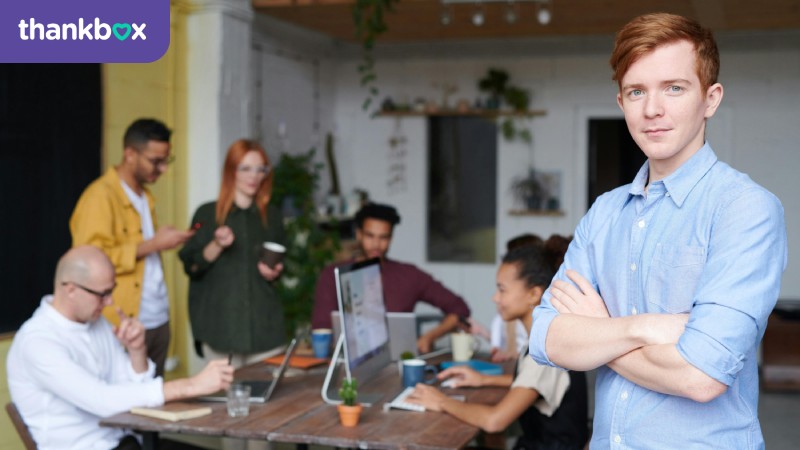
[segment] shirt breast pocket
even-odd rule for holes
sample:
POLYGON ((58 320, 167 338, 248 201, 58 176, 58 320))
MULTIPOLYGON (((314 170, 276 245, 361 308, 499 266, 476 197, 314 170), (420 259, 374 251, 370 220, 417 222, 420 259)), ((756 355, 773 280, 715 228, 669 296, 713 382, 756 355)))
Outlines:
POLYGON ((702 247, 661 244, 657 244, 650 269, 646 286, 647 301, 664 313, 684 313, 690 311, 696 289, 706 261, 706 249, 702 247))

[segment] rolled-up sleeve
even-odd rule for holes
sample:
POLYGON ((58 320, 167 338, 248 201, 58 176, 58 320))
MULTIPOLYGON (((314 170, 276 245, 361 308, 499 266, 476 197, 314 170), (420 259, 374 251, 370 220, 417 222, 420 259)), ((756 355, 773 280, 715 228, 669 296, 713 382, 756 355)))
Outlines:
MULTIPOLYGON (((594 216, 595 206, 583 218, 576 229, 574 237, 564 257, 564 261, 552 281, 559 280, 570 282, 565 273, 567 269, 575 270, 590 281, 597 290, 597 283, 595 275, 589 260, 590 225, 594 216)), ((550 358, 546 351, 546 345, 547 337, 551 323, 559 314, 551 304, 551 294, 549 286, 544 293, 540 304, 533 311, 533 322, 529 342, 529 348, 530 356, 538 363, 558 367, 550 358)))
POLYGON ((716 380, 730 386, 744 365, 743 360, 763 336, 768 317, 778 298, 782 274, 787 262, 787 243, 783 208, 775 196, 760 188, 753 188, 743 193, 737 193, 718 211, 709 245, 708 256, 694 299, 689 321, 676 347, 685 360, 716 380))

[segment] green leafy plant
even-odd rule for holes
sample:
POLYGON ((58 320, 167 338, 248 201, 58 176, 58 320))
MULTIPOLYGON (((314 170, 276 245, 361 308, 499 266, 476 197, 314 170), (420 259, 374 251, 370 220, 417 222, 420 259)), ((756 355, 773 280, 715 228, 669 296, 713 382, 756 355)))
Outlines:
MULTIPOLYGON (((529 108, 531 94, 529 90, 509 84, 509 73, 503 69, 493 68, 489 68, 487 74, 478 81, 478 87, 480 91, 488 93, 489 99, 487 102, 487 108, 491 109, 495 109, 499 108, 501 99, 516 112, 524 112, 529 108)), ((499 131, 506 140, 511 141, 519 140, 529 145, 532 143, 532 136, 529 129, 520 127, 518 122, 521 118, 504 118, 499 125, 499 131)))
POLYGON ((355 27, 355 36, 362 44, 364 57, 362 63, 357 68, 360 78, 360 84, 367 89, 368 93, 367 97, 362 104, 362 109, 366 111, 370 108, 373 101, 379 94, 373 54, 374 45, 377 37, 387 30, 385 14, 392 11, 395 3, 399 0, 356 0, 352 8, 352 15, 355 27))
POLYGON ((358 397, 357 386, 358 384, 356 379, 351 377, 343 379, 342 384, 338 392, 339 396, 342 400, 344 405, 349 406, 355 406, 357 403, 357 395, 358 397))
POLYGON ((289 336, 293 336, 298 326, 310 322, 314 299, 314 291, 318 275, 323 268, 332 262, 339 247, 338 235, 332 232, 322 230, 318 225, 316 219, 316 210, 313 196, 318 188, 319 176, 322 164, 314 162, 315 148, 298 155, 282 154, 274 170, 272 201, 286 210, 293 211, 292 217, 285 218, 285 227, 287 243, 287 251, 283 261, 284 271, 276 288, 282 301, 289 336))
POLYGON ((409 351, 403 351, 400 356, 400 360, 402 360, 413 359, 415 356, 413 352, 409 351))

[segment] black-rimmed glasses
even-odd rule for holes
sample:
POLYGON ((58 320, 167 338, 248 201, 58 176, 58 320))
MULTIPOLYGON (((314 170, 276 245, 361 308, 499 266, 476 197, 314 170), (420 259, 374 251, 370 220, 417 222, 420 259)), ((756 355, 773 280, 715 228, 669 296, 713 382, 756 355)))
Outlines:
POLYGON ((102 292, 94 290, 77 283, 69 281, 65 281, 60 284, 64 285, 71 284, 75 286, 84 291, 94 295, 102 299, 104 299, 111 296, 113 291, 116 286, 116 282, 113 287, 107 290, 102 292))

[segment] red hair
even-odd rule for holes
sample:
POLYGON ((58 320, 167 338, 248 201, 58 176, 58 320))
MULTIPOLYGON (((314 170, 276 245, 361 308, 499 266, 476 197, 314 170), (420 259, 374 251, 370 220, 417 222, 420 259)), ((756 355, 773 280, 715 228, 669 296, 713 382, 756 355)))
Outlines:
POLYGON ((696 72, 704 90, 717 82, 720 64, 718 49, 711 31, 693 20, 677 15, 665 13, 654 13, 640 16, 627 23, 617 34, 614 49, 610 60, 610 64, 614 73, 612 79, 621 86, 622 79, 631 65, 660 46, 686 40, 694 46, 696 72))
MULTIPOLYGON (((224 164, 220 191, 216 206, 216 221, 219 226, 223 225, 233 205, 235 194, 235 179, 239 164, 246 154, 251 151, 256 151, 261 155, 265 165, 270 165, 269 158, 261 145, 254 140, 238 139, 229 147, 224 164)), ((263 223, 266 224, 267 216, 267 206, 271 197, 273 178, 273 174, 271 170, 264 178, 255 195, 254 202, 258 209, 263 223)))

